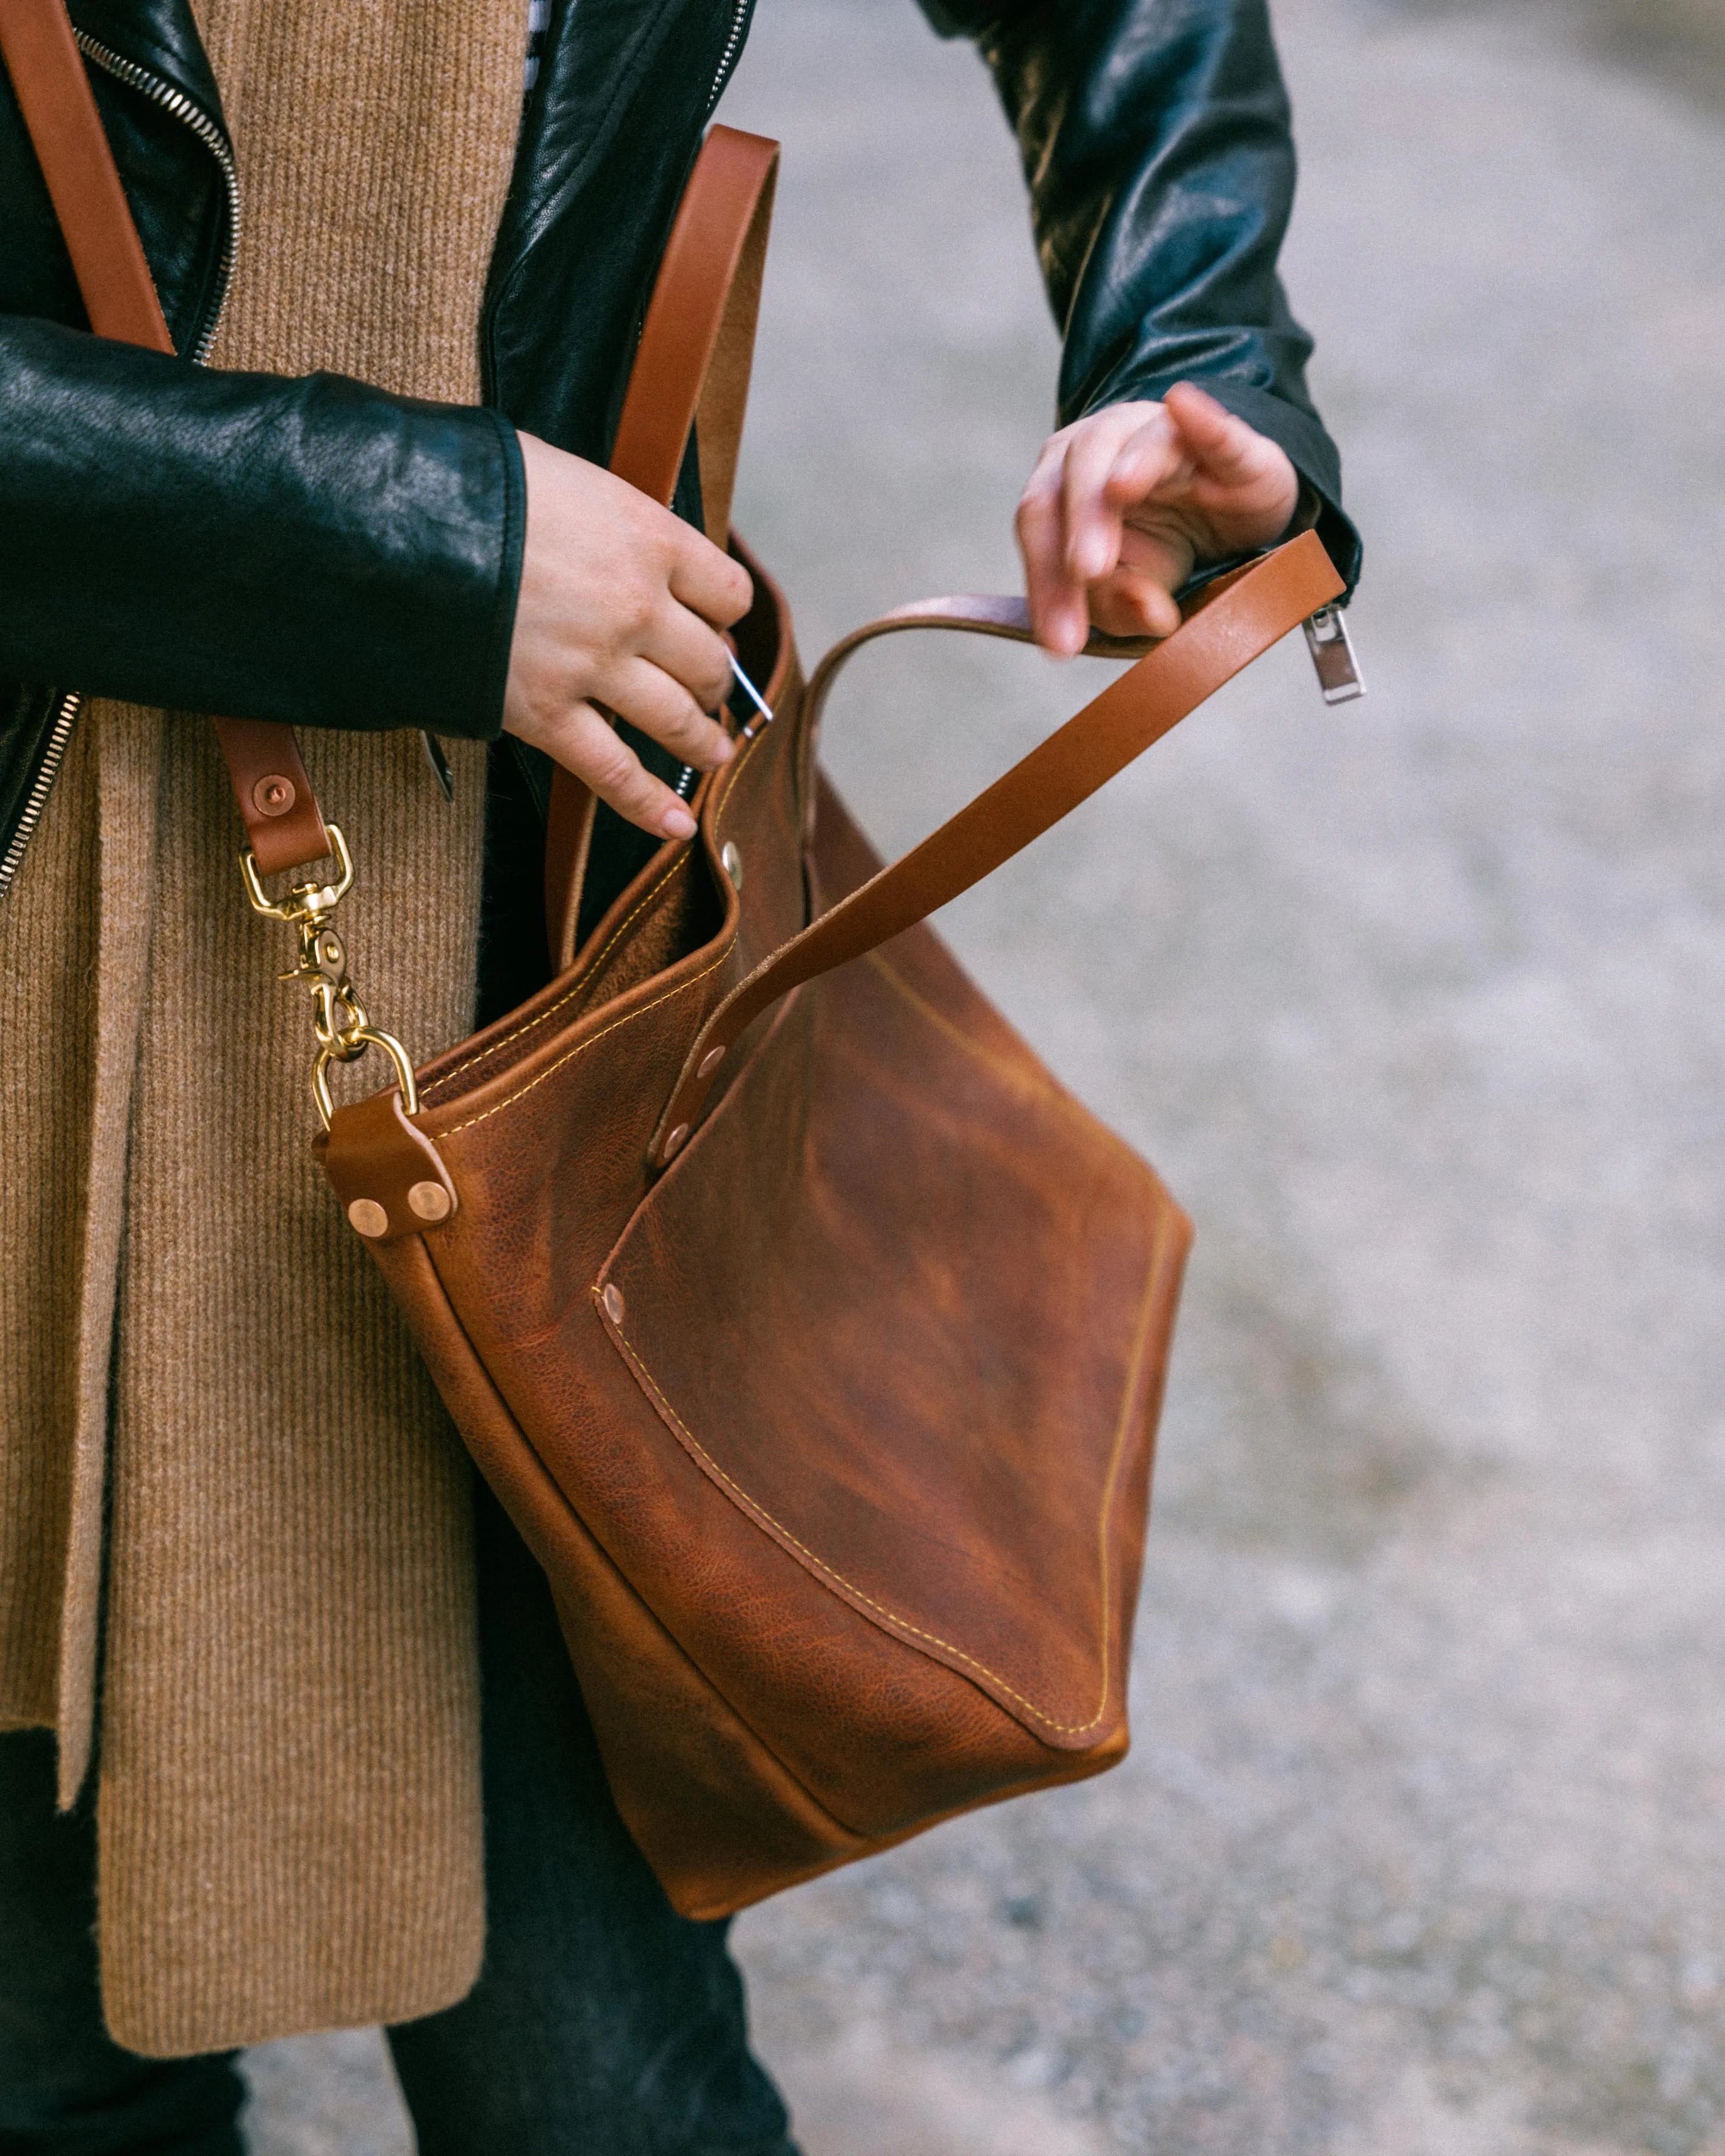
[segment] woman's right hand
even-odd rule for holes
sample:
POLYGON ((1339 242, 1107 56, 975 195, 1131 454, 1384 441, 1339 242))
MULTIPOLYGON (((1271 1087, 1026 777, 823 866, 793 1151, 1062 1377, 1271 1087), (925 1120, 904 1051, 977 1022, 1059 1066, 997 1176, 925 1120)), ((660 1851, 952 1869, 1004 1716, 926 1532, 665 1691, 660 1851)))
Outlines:
POLYGON ((696 821, 672 790, 648 772, 597 707, 604 706, 701 771, 718 768, 734 753, 730 739, 708 714, 721 704, 731 680, 728 649, 719 632, 743 616, 752 598, 749 575, 691 526, 604 470, 521 434, 527 496, 526 542, 505 699, 504 729, 551 755, 628 820, 663 838, 691 837, 696 821))

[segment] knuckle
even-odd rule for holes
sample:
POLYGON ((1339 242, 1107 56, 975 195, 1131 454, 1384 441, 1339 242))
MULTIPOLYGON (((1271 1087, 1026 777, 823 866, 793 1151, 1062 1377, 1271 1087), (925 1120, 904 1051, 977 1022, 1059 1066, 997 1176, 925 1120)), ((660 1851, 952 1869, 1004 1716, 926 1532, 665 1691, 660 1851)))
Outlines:
POLYGON ((645 776, 636 756, 607 727, 603 742, 596 744, 589 761, 590 778, 597 788, 619 793, 626 789, 635 774, 645 776))
POLYGON ((708 741, 713 723, 691 696, 680 703, 667 731, 671 738, 669 744, 681 748, 705 747, 708 741))
POLYGON ((618 626, 623 639, 631 649, 638 646, 649 630, 656 612, 657 593, 645 580, 632 580, 622 596, 618 610, 618 626))
POLYGON ((695 685, 700 694, 703 710, 709 713, 715 711, 725 700, 732 682, 730 653, 727 647, 715 638, 711 648, 706 655, 701 680, 695 685))

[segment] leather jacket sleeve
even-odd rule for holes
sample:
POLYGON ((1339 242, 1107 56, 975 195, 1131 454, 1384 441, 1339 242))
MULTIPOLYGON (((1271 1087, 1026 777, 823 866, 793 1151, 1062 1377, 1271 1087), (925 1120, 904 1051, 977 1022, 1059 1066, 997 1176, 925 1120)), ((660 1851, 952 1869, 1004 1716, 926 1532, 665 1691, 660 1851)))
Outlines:
POLYGON ((297 380, 213 372, 43 321, 0 314, 0 675, 188 711, 361 730, 410 726, 485 738, 498 733, 525 523, 525 489, 515 431, 495 411, 413 402, 328 374, 297 380))
POLYGON ((1285 449, 1318 503, 1317 528, 1352 591, 1360 570, 1360 540, 1341 507, 1340 459, 1308 396, 1303 373, 1312 341, 1291 314, 1276 269, 1294 196, 1295 162, 1290 113, 1265 0, 921 0, 938 32, 973 37, 989 68, 1020 146, 1043 275, 1064 341, 1058 408, 1061 425, 1098 408, 1132 398, 1158 398, 1178 381, 1190 378, 1285 449))

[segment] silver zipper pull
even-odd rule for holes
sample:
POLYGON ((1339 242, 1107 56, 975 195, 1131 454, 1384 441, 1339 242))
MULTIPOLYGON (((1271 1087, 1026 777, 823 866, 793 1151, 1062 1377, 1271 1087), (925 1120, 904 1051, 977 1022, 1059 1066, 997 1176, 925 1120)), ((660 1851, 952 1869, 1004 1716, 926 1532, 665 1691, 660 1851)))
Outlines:
POLYGON ((1304 631, 1326 705, 1335 706, 1363 696, 1366 692, 1348 631, 1345 613, 1333 604, 1320 609, 1304 623, 1304 631))

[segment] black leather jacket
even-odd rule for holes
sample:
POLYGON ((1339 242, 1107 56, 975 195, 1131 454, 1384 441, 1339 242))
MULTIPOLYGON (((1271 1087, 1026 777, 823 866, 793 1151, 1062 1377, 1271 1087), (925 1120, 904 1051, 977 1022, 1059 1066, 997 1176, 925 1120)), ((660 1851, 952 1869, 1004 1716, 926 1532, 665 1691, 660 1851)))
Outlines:
MULTIPOLYGON (((186 710, 350 728, 415 727, 480 738, 498 732, 525 516, 516 424, 587 458, 605 459, 645 298, 688 167, 744 38, 752 0, 556 0, 488 280, 480 336, 486 409, 429 406, 328 375, 294 381, 200 367, 225 293, 237 190, 220 104, 187 0, 72 0, 71 10, 178 352, 177 360, 92 338, 9 85, 0 81, 0 888, 9 880, 46 796, 77 690, 186 710)), ((1294 184, 1287 110, 1262 0, 924 0, 939 29, 977 38, 1021 143, 1045 276, 1065 337, 1060 418, 1194 377, 1286 449, 1323 504, 1319 528, 1351 583, 1358 542, 1339 508, 1339 464, 1302 383, 1309 341, 1287 312, 1274 270, 1294 184)))

